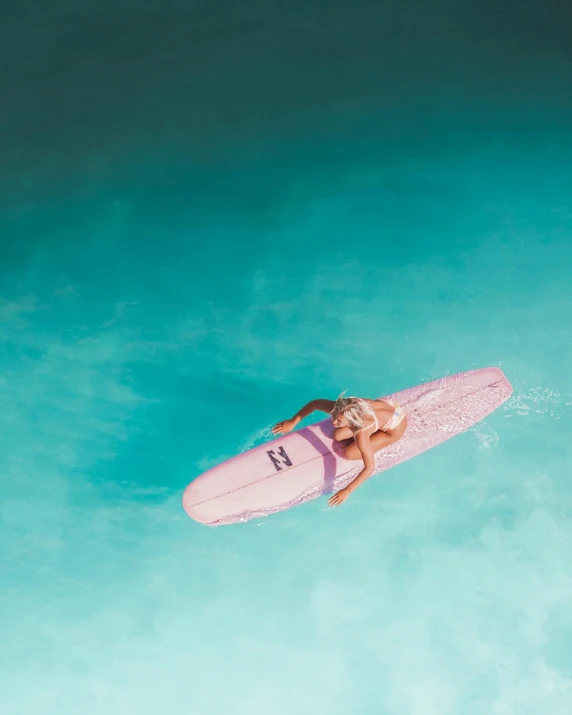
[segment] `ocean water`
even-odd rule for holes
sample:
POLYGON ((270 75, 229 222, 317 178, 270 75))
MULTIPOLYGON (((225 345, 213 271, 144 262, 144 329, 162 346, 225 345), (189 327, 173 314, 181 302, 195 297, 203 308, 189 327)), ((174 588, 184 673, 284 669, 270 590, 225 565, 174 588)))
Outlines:
POLYGON ((572 710, 572 380, 570 366, 572 295, 572 64, 569 7, 556 1, 496 4, 489 2, 241 4, 64 1, 2 5, 0 155, 0 575, 0 714, 5 715, 203 715, 269 713, 276 715, 568 715, 572 710), (211 530, 188 519, 181 508, 182 490, 200 472, 266 439, 270 427, 316 396, 383 395, 448 373, 499 365, 515 388, 512 399, 473 430, 366 483, 337 511, 319 501, 251 523, 211 530))

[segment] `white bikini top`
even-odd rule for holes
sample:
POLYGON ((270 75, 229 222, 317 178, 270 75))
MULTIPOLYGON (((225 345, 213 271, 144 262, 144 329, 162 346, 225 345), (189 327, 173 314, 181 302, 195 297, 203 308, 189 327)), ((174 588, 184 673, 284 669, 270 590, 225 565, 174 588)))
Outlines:
MULTIPOLYGON (((373 414, 374 422, 371 424, 362 428, 359 432, 361 432, 369 429, 374 426, 374 432, 379 430, 379 424, 377 416, 374 409, 373 414)), ((394 408, 394 415, 391 416, 387 423, 388 425, 399 410, 399 406, 395 402, 388 400, 384 400, 394 408)))

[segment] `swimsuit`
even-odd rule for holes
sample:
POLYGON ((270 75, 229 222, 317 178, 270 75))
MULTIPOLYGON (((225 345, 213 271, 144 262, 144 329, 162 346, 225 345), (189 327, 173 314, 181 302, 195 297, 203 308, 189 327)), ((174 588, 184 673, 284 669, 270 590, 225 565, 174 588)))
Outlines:
MULTIPOLYGON (((394 413, 380 430, 385 432, 395 429, 405 418, 405 415, 401 407, 396 403, 390 400, 384 400, 394 408, 394 413)), ((375 427, 375 428, 372 434, 380 429, 377 416, 374 412, 374 422, 361 430, 362 431, 375 427)))
POLYGON ((387 431, 395 429, 405 418, 405 414, 400 406, 396 403, 390 400, 384 400, 394 408, 394 413, 382 429, 382 431, 387 431))

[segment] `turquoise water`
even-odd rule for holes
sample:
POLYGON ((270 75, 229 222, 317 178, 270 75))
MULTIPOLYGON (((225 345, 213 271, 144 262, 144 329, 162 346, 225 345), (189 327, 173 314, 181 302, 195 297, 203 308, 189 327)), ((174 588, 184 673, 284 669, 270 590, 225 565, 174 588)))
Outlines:
POLYGON ((169 0, 160 11, 149 2, 6 9, 2 32, 4 103, 0 230, 1 552, 0 713, 57 715, 244 714, 413 715, 568 715, 572 708, 572 543, 570 321, 572 309, 572 99, 565 9, 549 2, 550 13, 520 4, 517 17, 486 2, 415 6, 307 5, 302 14, 269 5, 210 9, 169 0), (385 394, 441 375, 499 364, 516 389, 510 401, 476 428, 364 485, 337 511, 319 500, 258 522, 210 530, 187 519, 180 502, 184 486, 202 471, 264 439, 270 426, 316 396, 385 394))

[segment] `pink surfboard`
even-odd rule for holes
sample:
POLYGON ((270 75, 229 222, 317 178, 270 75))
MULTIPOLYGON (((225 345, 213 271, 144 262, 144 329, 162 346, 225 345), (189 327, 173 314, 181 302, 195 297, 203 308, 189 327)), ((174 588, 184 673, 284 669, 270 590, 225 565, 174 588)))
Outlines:
MULTIPOLYGON (((287 509, 323 495, 338 491, 355 478, 363 466, 363 462, 344 459, 341 445, 332 440, 333 428, 331 418, 280 437, 249 450, 207 471, 193 481, 186 489, 183 496, 183 506, 189 516, 200 523, 215 526, 247 521, 287 509)), ((408 428, 402 439, 375 454, 376 473, 382 472, 431 448, 466 430, 498 408, 512 394, 512 387, 500 369, 493 367, 455 374, 386 396, 402 405, 408 419, 408 428)))

